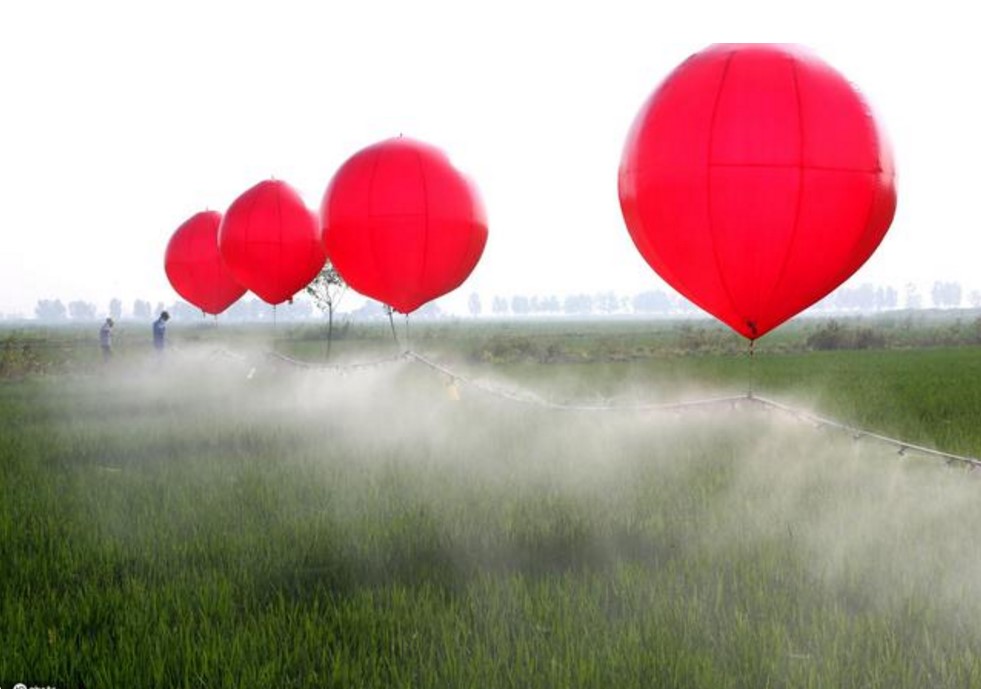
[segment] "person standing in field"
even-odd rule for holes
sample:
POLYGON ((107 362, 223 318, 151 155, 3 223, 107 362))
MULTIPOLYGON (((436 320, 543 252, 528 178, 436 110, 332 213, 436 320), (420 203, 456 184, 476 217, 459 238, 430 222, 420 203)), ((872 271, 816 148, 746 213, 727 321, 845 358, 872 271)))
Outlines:
POLYGON ((162 353, 165 347, 166 333, 166 324, 170 317, 168 312, 164 310, 153 324, 153 344, 154 348, 158 353, 162 353))
POLYGON ((113 318, 107 317, 99 332, 100 342, 100 346, 104 362, 108 362, 112 356, 112 330, 114 323, 113 318))

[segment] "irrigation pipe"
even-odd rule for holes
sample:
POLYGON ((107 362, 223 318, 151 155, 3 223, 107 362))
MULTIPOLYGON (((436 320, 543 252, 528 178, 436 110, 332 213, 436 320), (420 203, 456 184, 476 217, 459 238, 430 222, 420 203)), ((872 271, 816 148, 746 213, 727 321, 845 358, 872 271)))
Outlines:
POLYGON ((813 424, 818 427, 827 427, 850 434, 856 439, 867 438, 896 447, 901 455, 912 452, 944 459, 948 463, 960 463, 968 466, 973 469, 981 469, 981 460, 976 458, 947 452, 915 444, 852 426, 765 398, 757 396, 747 396, 747 398, 765 407, 777 410, 813 424))
POLYGON ((692 409, 728 405, 732 407, 754 405, 783 413, 816 426, 829 428, 852 435, 856 439, 866 438, 897 448, 899 454, 915 453, 944 460, 949 464, 962 464, 974 470, 981 469, 981 459, 948 452, 916 444, 850 425, 797 408, 750 392, 743 395, 718 397, 670 403, 563 403, 550 401, 527 391, 517 392, 500 388, 460 374, 413 350, 406 350, 395 356, 371 362, 344 364, 316 364, 295 359, 276 352, 267 352, 268 357, 301 368, 340 372, 373 368, 405 360, 413 361, 454 381, 488 395, 512 402, 558 411, 589 412, 679 412, 692 409))
POLYGON ((461 375, 412 350, 406 352, 406 356, 431 369, 487 394, 514 401, 534 405, 551 410, 600 412, 621 411, 678 411, 689 408, 728 404, 733 405, 746 400, 746 396, 731 396, 673 403, 573 404, 552 402, 529 394, 521 394, 496 388, 461 375))
POLYGON ((675 403, 597 404, 565 404, 551 402, 489 387, 455 372, 413 351, 406 351, 405 356, 457 381, 486 393, 510 400, 537 405, 548 409, 568 411, 678 411, 707 406, 753 404, 778 411, 811 423, 818 427, 826 427, 852 435, 855 439, 868 438, 897 448, 900 456, 912 452, 945 460, 948 464, 959 463, 974 469, 981 469, 981 460, 927 447, 852 426, 824 417, 763 397, 750 393, 743 395, 695 400, 675 403))

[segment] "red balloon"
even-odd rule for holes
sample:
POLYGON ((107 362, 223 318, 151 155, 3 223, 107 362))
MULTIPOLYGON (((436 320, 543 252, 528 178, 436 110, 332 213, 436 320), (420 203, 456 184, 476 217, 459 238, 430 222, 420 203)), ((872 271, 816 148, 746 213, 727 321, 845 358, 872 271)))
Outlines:
POLYGON ((230 272, 242 284, 269 304, 278 304, 291 299, 295 293, 308 285, 324 266, 326 258, 316 217, 305 205, 297 192, 281 180, 266 180, 252 187, 237 198, 228 209, 219 229, 218 244, 221 255, 230 272))
POLYGON ((876 249, 892 222, 896 206, 895 176, 891 152, 864 100, 842 76, 811 53, 795 46, 768 44, 716 44, 695 55, 674 70, 642 107, 628 138, 619 170, 619 196, 626 225, 639 251, 656 272, 683 295, 749 339, 759 337, 823 297, 853 274, 876 249))
POLYGON ((477 264, 487 240, 487 223, 484 207, 474 186, 453 167, 442 151, 420 142, 400 137, 372 145, 350 157, 332 178, 321 203, 321 220, 326 248, 334 267, 353 289, 387 304, 402 313, 409 313, 427 302, 460 286, 477 264))
POLYGON ((217 315, 229 307, 245 293, 246 289, 236 282, 224 265, 219 254, 217 237, 222 215, 216 211, 204 211, 196 214, 182 224, 174 233, 168 243, 165 254, 165 271, 172 286, 182 298, 205 312, 217 315))

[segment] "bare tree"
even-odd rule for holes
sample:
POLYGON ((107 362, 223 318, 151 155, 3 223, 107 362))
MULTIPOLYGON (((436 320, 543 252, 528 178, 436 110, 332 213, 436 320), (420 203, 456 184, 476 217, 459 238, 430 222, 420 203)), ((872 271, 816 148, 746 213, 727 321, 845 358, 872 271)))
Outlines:
POLYGON ((514 295, 511 300, 511 311, 517 315, 525 315, 531 312, 531 303, 528 297, 524 295, 514 295))
POLYGON ((469 311, 474 318, 480 316, 482 309, 482 305, 480 297, 478 293, 472 292, 468 300, 468 307, 469 311))
POLYGON ((919 293, 917 286, 913 283, 908 283, 905 285, 906 299, 906 309, 918 309, 922 307, 922 297, 919 293))
POLYGON ((332 338, 333 322, 333 314, 346 290, 347 286, 343 279, 333 266, 329 259, 324 267, 305 289, 306 293, 311 297, 316 307, 328 315, 328 323, 326 357, 329 358, 332 338))
POLYGON ((931 291, 932 300, 934 305, 940 308, 951 307, 956 307, 960 305, 962 298, 962 289, 960 284, 956 282, 935 281, 931 291))
POLYGON ((70 301, 67 306, 69 315, 73 320, 79 321, 94 320, 96 316, 96 307, 94 304, 80 300, 70 301))
POLYGON ((45 321, 60 321, 65 319, 67 312, 66 308, 60 299, 51 300, 43 299, 38 301, 35 309, 35 313, 38 320, 45 321))

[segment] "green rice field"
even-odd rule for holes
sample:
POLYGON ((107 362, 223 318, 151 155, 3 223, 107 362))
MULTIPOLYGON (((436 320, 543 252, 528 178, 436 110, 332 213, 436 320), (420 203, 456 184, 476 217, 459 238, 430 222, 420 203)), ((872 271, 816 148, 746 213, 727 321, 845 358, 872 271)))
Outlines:
POLYGON ((263 354, 271 348, 302 361, 316 361, 322 343, 299 332, 173 330, 175 347, 162 358, 150 357, 143 332, 121 337, 115 360, 103 366, 90 334, 53 330, 8 333, 0 401, 0 685, 67 687, 473 687, 870 688, 981 687, 981 473, 741 403, 684 410, 559 410, 540 403, 605 407, 755 393, 907 441, 975 457, 981 454, 981 346, 911 346, 809 351, 803 330, 760 345, 751 362, 742 343, 717 332, 648 325, 450 325, 414 331, 412 347, 462 377, 457 379, 404 357, 380 333, 352 333, 336 343, 336 368, 303 368, 263 354), (341 365, 376 360, 385 362, 361 369, 341 365))

